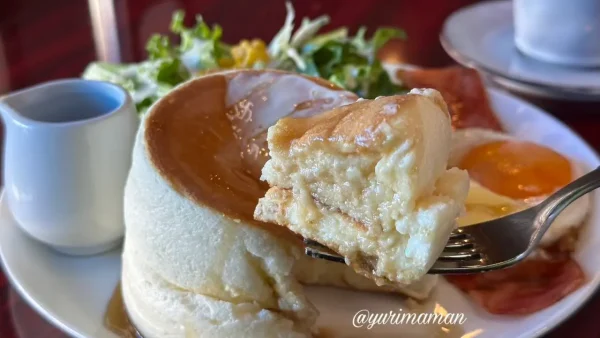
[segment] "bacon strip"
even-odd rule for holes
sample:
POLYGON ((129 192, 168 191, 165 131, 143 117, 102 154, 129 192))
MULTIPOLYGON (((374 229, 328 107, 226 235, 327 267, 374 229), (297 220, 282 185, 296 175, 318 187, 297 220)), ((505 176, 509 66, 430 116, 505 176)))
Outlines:
POLYGON ((581 268, 576 261, 565 255, 560 255, 548 259, 536 258, 527 260, 510 268, 480 274, 448 276, 447 280, 468 294, 479 304, 491 313, 507 315, 524 315, 536 312, 554 304, 583 285, 585 281, 585 275, 581 268))
POLYGON ((472 127, 476 127, 490 129, 497 131, 503 131, 502 126, 491 107, 482 79, 476 70, 455 66, 443 68, 418 69, 412 70, 398 70, 396 75, 408 88, 433 88, 440 91, 449 107, 452 118, 452 124, 455 129, 460 129, 472 127))

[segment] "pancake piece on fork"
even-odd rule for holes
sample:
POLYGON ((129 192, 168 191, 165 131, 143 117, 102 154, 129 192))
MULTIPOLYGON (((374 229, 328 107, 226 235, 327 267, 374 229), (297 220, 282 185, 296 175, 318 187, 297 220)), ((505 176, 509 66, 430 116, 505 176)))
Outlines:
POLYGON ((317 241, 344 256, 348 265, 380 284, 399 283, 408 284, 424 276, 442 251, 455 225, 455 219, 463 209, 468 190, 468 176, 466 172, 455 168, 447 169, 452 130, 448 110, 439 92, 428 89, 413 89, 409 94, 361 101, 339 107, 322 114, 306 118, 283 118, 268 130, 267 138, 271 158, 262 169, 262 178, 272 186, 256 207, 254 217, 258 220, 280 224, 306 238, 317 241))

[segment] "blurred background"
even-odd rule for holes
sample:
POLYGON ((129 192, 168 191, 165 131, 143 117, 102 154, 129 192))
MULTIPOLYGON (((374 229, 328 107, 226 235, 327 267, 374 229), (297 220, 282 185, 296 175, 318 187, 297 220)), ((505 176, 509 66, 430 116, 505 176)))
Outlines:
MULTIPOLYGON (((256 37, 269 41, 283 24, 285 16, 285 0, 105 0, 0 0, 0 93, 48 80, 69 77, 79 76, 88 63, 96 59, 129 62, 143 60, 146 55, 144 47, 149 37, 156 32, 167 33, 172 13, 175 9, 183 9, 187 12, 186 23, 193 24, 195 14, 201 14, 208 23, 219 23, 224 29, 224 42, 234 43, 243 38, 256 37)), ((409 37, 406 43, 396 41, 387 46, 384 51, 391 60, 405 61, 424 66, 442 66, 452 62, 439 44, 439 32, 445 18, 456 9, 479 1, 473 0, 425 0, 419 1, 397 0, 294 0, 297 18, 327 14, 332 18, 327 30, 345 26, 355 29, 361 24, 373 29, 379 26, 395 26, 405 29, 409 37)))

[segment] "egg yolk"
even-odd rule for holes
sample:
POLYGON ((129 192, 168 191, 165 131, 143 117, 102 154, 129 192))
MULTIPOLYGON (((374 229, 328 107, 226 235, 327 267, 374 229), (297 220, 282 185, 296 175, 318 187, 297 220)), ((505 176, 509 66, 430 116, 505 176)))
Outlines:
POLYGON ((508 197, 522 199, 550 194, 569 183, 572 179, 572 170, 571 163, 565 157, 550 149, 533 143, 520 141, 506 141, 502 140, 481 145, 472 149, 460 162, 459 167, 468 171, 471 178, 492 191, 508 197))

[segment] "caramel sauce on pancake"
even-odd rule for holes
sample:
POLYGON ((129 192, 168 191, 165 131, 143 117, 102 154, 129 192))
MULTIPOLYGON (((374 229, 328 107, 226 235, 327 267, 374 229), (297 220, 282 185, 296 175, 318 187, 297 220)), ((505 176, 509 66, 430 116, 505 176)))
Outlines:
POLYGON ((303 117, 315 115, 344 104, 355 102, 358 98, 354 93, 343 91, 326 81, 297 74, 275 71, 238 70, 229 72, 212 74, 192 80, 179 87, 157 103, 151 110, 145 122, 145 138, 149 158, 162 177, 170 183, 174 190, 202 206, 208 207, 236 221, 257 225, 296 242, 298 238, 288 230, 276 225, 255 221, 253 213, 259 198, 263 197, 269 186, 260 180, 262 167, 269 157, 266 139, 267 129, 281 118, 286 116, 303 117))

